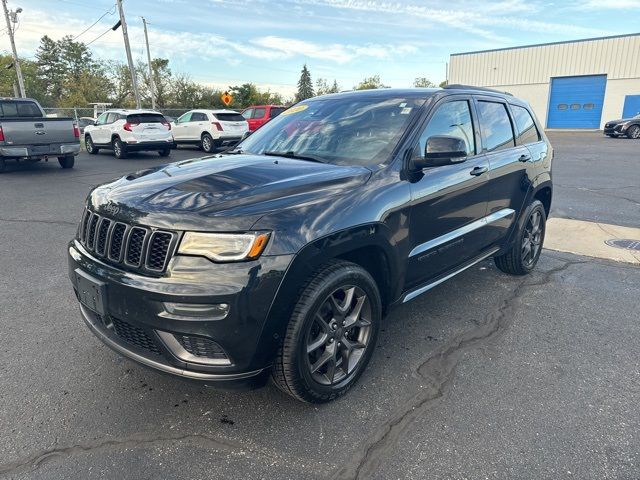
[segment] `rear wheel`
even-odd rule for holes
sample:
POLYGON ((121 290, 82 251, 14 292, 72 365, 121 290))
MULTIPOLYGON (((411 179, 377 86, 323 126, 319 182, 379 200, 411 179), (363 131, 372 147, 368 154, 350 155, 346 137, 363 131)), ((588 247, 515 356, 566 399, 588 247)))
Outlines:
POLYGON ((58 157, 58 159, 60 166, 64 169, 68 169, 73 168, 75 161, 75 160, 74 156, 70 155, 71 156, 64 156, 58 157))
POLYGON ((119 159, 125 159, 127 156, 126 145, 119 139, 121 138, 115 138, 113 141, 113 146, 114 156, 119 159))
POLYGON ((159 151, 159 155, 162 157, 167 157, 170 155, 171 151, 170 147, 159 151))
POLYGON ((639 139, 640 137, 640 126, 636 125, 633 125, 628 128, 626 133, 629 139, 639 139))
POLYGON ((366 367, 373 353, 381 320, 381 299, 376 283, 369 273, 358 265, 344 261, 332 261, 319 270, 302 289, 295 306, 273 368, 273 378, 277 386, 285 392, 302 401, 317 403, 323 403, 334 399, 343 394, 355 383, 366 367))
POLYGON ((90 135, 85 136, 85 146, 87 153, 92 154, 96 154, 100 151, 99 150, 94 144, 90 135))
POLYGON ((205 132, 202 136, 201 141, 201 146, 203 151, 207 153, 209 153, 213 152, 214 147, 214 143, 212 138, 210 134, 206 133, 205 132))
POLYGON ((6 161, 4 159, 0 159, 0 173, 2 173, 6 171, 6 161))
POLYGON ((534 200, 529 206, 524 214, 525 220, 522 227, 518 233, 510 250, 504 254, 494 258, 495 263, 498 268, 504 272, 515 275, 524 275, 530 273, 535 267, 538 261, 543 245, 546 228, 546 215, 543 204, 538 200, 534 200))

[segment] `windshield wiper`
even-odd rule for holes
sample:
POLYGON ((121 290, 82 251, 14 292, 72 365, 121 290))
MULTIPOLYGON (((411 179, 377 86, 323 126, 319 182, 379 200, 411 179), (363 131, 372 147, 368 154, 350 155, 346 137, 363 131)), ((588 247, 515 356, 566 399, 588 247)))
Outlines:
POLYGON ((326 161, 316 156, 305 154, 306 155, 297 154, 293 151, 265 151, 262 155, 273 156, 278 156, 288 158, 304 160, 316 162, 321 163, 326 163, 326 161))

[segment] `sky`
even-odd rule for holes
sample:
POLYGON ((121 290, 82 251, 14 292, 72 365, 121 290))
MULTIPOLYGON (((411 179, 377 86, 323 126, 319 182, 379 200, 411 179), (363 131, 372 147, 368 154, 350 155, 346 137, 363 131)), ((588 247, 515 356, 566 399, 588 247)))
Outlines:
MULTIPOLYGON (((553 2, 530 0, 503 0, 495 2, 472 0, 289 0, 125 0, 124 5, 134 59, 146 60, 141 15, 147 19, 152 57, 169 58, 172 71, 187 74, 200 83, 223 88, 248 82, 289 97, 295 92, 302 65, 306 63, 314 81, 319 77, 338 82, 342 90, 350 89, 365 77, 378 74, 384 84, 394 87, 410 87, 416 77, 426 77, 437 84, 446 79, 446 65, 452 53, 640 32, 640 0, 553 2)), ((96 57, 126 61, 121 30, 108 30, 118 19, 113 0, 8 0, 9 9, 23 8, 15 37, 19 55, 32 59, 41 37, 46 34, 55 39, 70 34, 88 44, 96 57), (83 33, 104 14, 103 18, 83 33)), ((6 30, 1 36, 0 51, 11 51, 6 30)))

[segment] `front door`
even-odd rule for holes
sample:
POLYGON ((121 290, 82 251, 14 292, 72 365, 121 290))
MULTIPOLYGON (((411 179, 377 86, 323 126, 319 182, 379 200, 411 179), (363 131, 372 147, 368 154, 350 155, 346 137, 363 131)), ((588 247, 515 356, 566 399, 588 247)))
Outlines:
POLYGON ((415 150, 416 154, 423 154, 428 137, 439 135, 453 136, 465 140, 468 156, 464 162, 449 165, 425 168, 412 183, 412 203, 410 225, 412 245, 407 267, 406 288, 410 289, 428 281, 479 255, 486 245, 484 225, 488 199, 487 182, 488 160, 479 151, 478 139, 474 125, 473 104, 471 98, 463 96, 454 96, 438 105, 428 120, 415 150))
POLYGON ((175 125, 173 129, 173 136, 175 141, 181 141, 188 140, 188 128, 189 122, 191 118, 192 112, 187 112, 176 120, 175 125))
POLYGON ((109 113, 105 112, 98 116, 95 124, 96 128, 91 132, 92 141, 96 144, 105 144, 109 142, 109 135, 107 134, 106 125, 108 114, 109 113))

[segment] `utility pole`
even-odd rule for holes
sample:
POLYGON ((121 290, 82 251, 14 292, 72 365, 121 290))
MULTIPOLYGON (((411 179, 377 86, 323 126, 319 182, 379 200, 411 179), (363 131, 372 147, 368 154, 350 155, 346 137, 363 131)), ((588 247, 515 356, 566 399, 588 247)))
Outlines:
POLYGON ((145 18, 141 16, 143 23, 146 46, 148 61, 149 74, 151 94, 152 109, 155 110, 156 108, 156 91, 152 68, 150 51, 148 38, 147 27, 147 23, 145 18))
POLYGON ((14 39, 14 27, 11 25, 17 23, 17 14, 21 13, 23 9, 19 8, 14 11, 9 12, 6 0, 2 0, 3 7, 13 56, 14 64, 18 80, 19 92, 19 96, 23 98, 26 96, 24 82, 21 69, 20 62, 18 57, 14 39))
MULTIPOLYGON (((122 28, 123 34, 126 53, 131 75, 133 92, 136 102, 136 107, 140 110, 141 105, 137 82, 136 74, 131 52, 127 29, 123 7, 122 0, 117 0, 117 3, 119 11, 120 20, 122 28)), ((7 0, 3 0, 4 3, 7 0)))

